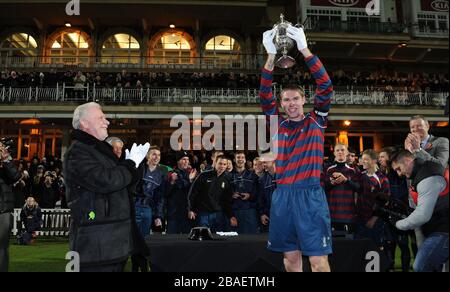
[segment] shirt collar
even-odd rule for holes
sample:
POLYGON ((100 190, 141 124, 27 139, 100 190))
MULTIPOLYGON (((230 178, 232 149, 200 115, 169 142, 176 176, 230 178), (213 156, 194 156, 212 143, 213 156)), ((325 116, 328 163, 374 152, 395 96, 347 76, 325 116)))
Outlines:
POLYGON ((430 138, 430 135, 428 135, 425 139, 421 141, 421 148, 425 148, 425 147, 427 144, 430 138))

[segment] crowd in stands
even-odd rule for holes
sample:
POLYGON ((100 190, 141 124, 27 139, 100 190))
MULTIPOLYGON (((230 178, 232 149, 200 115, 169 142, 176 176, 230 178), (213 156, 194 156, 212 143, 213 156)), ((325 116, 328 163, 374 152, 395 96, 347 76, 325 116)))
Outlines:
MULTIPOLYGON (((142 72, 129 72, 125 70, 118 72, 83 72, 75 71, 57 72, 54 68, 47 72, 19 72, 14 70, 2 71, 0 79, 0 88, 5 87, 56 87, 57 84, 76 87, 95 86, 101 88, 210 88, 254 89, 259 87, 259 74, 253 74, 226 72, 218 72, 214 73, 206 72, 182 73, 142 72)), ((330 71, 330 76, 336 88, 355 88, 361 90, 370 90, 379 89, 387 91, 428 92, 449 92, 449 80, 448 73, 408 73, 380 71, 366 72, 347 72, 343 70, 330 71)), ((293 72, 292 70, 285 74, 275 75, 275 81, 279 86, 295 82, 306 87, 315 86, 315 82, 308 71, 293 72)))
POLYGON ((41 208, 52 209, 57 206, 61 208, 67 208, 65 201, 65 195, 64 181, 62 173, 62 162, 57 158, 51 157, 39 159, 38 157, 35 157, 29 162, 23 159, 16 162, 18 169, 22 175, 22 179, 13 186, 13 190, 15 194, 15 208, 22 208, 26 199, 31 196, 36 200, 41 208))

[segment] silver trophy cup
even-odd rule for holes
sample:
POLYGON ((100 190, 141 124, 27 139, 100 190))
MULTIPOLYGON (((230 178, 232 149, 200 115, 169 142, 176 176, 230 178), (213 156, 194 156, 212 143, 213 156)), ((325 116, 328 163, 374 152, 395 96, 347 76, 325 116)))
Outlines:
POLYGON ((294 48, 295 44, 294 40, 287 36, 287 28, 293 23, 284 20, 284 16, 282 13, 280 16, 280 22, 274 25, 274 28, 276 28, 276 34, 274 40, 278 55, 281 55, 277 60, 275 64, 277 67, 284 68, 289 68, 295 65, 296 63, 295 59, 287 54, 294 48))

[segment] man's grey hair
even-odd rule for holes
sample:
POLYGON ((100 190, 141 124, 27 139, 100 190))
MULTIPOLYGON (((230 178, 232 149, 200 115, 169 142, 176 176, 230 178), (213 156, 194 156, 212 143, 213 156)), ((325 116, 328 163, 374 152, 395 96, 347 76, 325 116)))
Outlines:
POLYGON ((94 102, 89 102, 91 103, 86 103, 79 106, 75 109, 73 116, 72 125, 74 129, 80 129, 80 120, 81 120, 86 116, 87 112, 90 108, 97 108, 101 110, 102 109, 100 105, 99 104, 94 102))
POLYGON ((422 120, 426 123, 424 124, 429 124, 429 122, 427 118, 425 116, 421 115, 415 115, 411 117, 410 120, 410 121, 417 120, 422 120))
POLYGON ((117 137, 108 137, 106 140, 107 143, 111 145, 116 142, 118 142, 122 143, 122 145, 124 144, 123 140, 117 137))

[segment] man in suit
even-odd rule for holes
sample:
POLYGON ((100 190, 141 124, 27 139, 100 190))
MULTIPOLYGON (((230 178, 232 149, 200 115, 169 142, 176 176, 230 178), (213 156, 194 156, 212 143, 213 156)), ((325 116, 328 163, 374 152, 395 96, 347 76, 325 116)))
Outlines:
POLYGON ((405 149, 414 154, 414 157, 426 161, 431 161, 439 163, 445 168, 448 167, 449 153, 449 140, 445 137, 436 137, 428 133, 430 127, 426 118, 420 115, 412 116, 409 123, 411 132, 405 140, 405 149))

